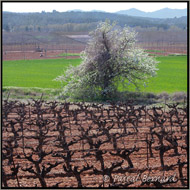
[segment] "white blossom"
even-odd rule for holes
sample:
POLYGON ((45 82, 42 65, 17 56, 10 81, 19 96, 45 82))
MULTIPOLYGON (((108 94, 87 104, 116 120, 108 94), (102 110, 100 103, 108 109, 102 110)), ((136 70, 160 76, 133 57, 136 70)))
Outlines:
POLYGON ((121 83, 127 88, 128 85, 133 84, 137 85, 139 81, 144 81, 144 85, 148 78, 156 75, 157 67, 156 69, 157 63, 154 58, 149 56, 144 50, 136 47, 136 33, 127 27, 121 28, 115 25, 116 23, 111 24, 108 20, 107 22, 102 22, 98 25, 97 29, 90 33, 91 38, 88 43, 85 50, 81 54, 82 62, 79 66, 75 67, 70 66, 62 76, 59 76, 54 80, 68 83, 64 87, 63 94, 68 95, 72 97, 79 97, 83 96, 94 97, 102 94, 108 96, 116 92, 117 90, 117 82, 121 83))

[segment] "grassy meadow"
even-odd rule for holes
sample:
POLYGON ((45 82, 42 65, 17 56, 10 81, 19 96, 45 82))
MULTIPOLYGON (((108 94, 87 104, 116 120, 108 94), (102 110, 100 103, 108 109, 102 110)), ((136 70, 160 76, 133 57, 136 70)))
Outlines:
POLYGON ((159 71, 158 69, 157 76, 157 77, 151 79, 149 83, 147 89, 146 87, 146 92, 152 92, 159 93, 164 91, 169 93, 173 93, 177 91, 182 91, 187 92, 187 56, 169 56, 165 57, 158 57, 157 60, 161 62, 158 65, 159 71))
MULTIPOLYGON (((156 60, 159 61, 158 65, 158 69, 156 77, 154 77, 150 78, 146 87, 145 88, 142 84, 139 91, 146 92, 159 93, 166 92, 170 94, 170 93, 181 92, 179 91, 187 92, 187 56, 160 56, 162 57, 157 57, 156 60)), ((135 87, 132 86, 128 88, 130 89, 128 90, 135 91, 135 87)))
POLYGON ((60 88, 61 86, 60 82, 53 81, 57 76, 63 74, 65 70, 69 65, 73 65, 75 66, 80 64, 81 60, 81 59, 45 59, 43 60, 21 60, 7 61, 3 61, 3 88, 10 87, 25 87, 32 88, 30 87, 47 88, 60 88))
MULTIPOLYGON (((61 88, 61 83, 52 80, 56 78, 56 77, 64 73, 65 69, 70 65, 78 66, 81 62, 81 59, 50 59, 46 60, 23 60, 7 61, 3 61, 3 90, 9 89, 17 87, 23 87, 27 89, 36 88, 57 90, 61 88)), ((148 85, 146 88, 142 85, 140 88, 140 92, 149 92, 158 94, 163 92, 172 93, 179 92, 184 91, 182 92, 187 92, 187 56, 164 56, 155 58, 159 61, 158 65, 158 69, 157 76, 153 78, 149 79, 148 85)), ((135 91, 135 88, 131 86, 128 91, 135 91)), ((122 91, 122 88, 119 84, 119 90, 122 91)))

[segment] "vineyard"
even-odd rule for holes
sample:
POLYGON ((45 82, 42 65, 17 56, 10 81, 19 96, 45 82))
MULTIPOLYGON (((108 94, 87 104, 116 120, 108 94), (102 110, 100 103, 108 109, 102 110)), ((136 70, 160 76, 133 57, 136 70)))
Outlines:
POLYGON ((188 166, 187 157, 188 153, 187 120, 188 111, 186 106, 180 106, 176 103, 159 107, 155 107, 149 108, 145 106, 135 106, 131 102, 115 104, 110 102, 109 105, 98 104, 74 103, 66 102, 62 103, 53 101, 51 102, 46 102, 41 99, 26 103, 23 102, 3 100, 2 139, 2 183, 3 187, 178 187, 187 188, 188 184, 188 177, 187 172, 188 166))

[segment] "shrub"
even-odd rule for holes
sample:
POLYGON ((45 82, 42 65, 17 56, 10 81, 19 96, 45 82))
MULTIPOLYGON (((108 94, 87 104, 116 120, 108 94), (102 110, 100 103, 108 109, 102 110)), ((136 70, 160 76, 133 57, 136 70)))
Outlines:
POLYGON ((158 98, 159 96, 159 99, 169 100, 170 97, 168 93, 166 92, 161 92, 163 93, 159 94, 158 98))
POLYGON ((172 100, 175 101, 184 101, 184 98, 186 101, 187 97, 187 94, 184 92, 175 92, 177 93, 173 93, 172 96, 172 100))

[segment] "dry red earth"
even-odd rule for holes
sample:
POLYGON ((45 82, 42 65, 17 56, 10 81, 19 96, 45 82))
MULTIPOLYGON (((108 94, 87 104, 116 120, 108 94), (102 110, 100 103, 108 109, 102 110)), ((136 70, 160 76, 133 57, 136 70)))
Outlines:
MULTIPOLYGON (((20 51, 6 51, 6 53, 4 52, 3 56, 3 60, 23 60, 40 59, 50 59, 67 58, 79 58, 79 56, 60 56, 58 55, 62 53, 62 51, 60 50, 56 50, 52 51, 47 51, 45 55, 44 51, 42 54, 41 52, 29 51, 24 52, 20 51)), ((81 52, 76 52, 79 53, 81 52)))
POLYGON ((10 103, 3 105, 3 126, 2 130, 3 146, 3 156, 2 164, 4 173, 3 186, 14 187, 41 187, 40 177, 44 180, 47 187, 52 187, 57 184, 58 187, 107 187, 111 186, 120 187, 187 187, 187 128, 187 119, 185 109, 181 109, 171 108, 165 112, 164 110, 159 108, 155 111, 151 109, 137 108, 125 105, 121 106, 108 107, 100 106, 91 106, 68 104, 67 103, 53 107, 53 103, 49 104, 29 104, 31 105, 10 103), (165 151, 163 156, 164 166, 161 166, 160 151, 159 147, 171 147, 165 151), (147 149, 147 142, 152 142, 151 147, 153 155, 151 156, 149 147, 147 149), (164 177, 166 181, 156 182, 152 182, 164 177), (15 176, 12 173, 18 165, 18 171, 15 176), (128 153, 133 166, 133 168, 127 158, 128 153), (43 171, 47 171, 46 175, 42 175, 43 171), (161 143, 159 140, 159 134, 162 138, 161 143), (176 145, 178 154, 174 151, 176 145), (73 111, 73 106, 78 109, 73 111), (177 138, 177 146, 174 142, 177 138), (150 121, 154 119, 157 118, 157 121, 150 121), (121 157, 125 152, 125 157, 121 157), (15 143, 19 143, 17 147, 15 143), (77 176, 77 172, 81 174, 77 176), (168 182, 169 178, 171 183, 168 182), (58 165, 55 165, 56 161, 58 165))
MULTIPOLYGON (((19 60, 42 59, 47 59, 64 58, 58 55, 62 54, 60 53, 65 53, 65 51, 68 53, 79 53, 84 50, 85 46, 78 46, 72 45, 72 47, 71 48, 68 44, 68 47, 64 47, 64 49, 60 50, 60 46, 56 45, 58 46, 53 47, 54 49, 51 50, 47 49, 46 54, 43 50, 43 52, 36 52, 33 46, 30 47, 26 46, 27 47, 23 46, 23 47, 20 45, 17 47, 9 45, 8 47, 4 47, 3 50, 3 60, 19 60), (42 54, 44 56, 39 56, 42 54), (22 51, 20 50, 23 49, 22 51)), ((150 52, 149 53, 161 55, 178 54, 187 54, 187 48, 186 44, 180 44, 170 45, 166 44, 163 46, 159 46, 156 44, 152 43, 150 47, 150 44, 147 45, 146 43, 142 43, 138 45, 142 48, 154 51, 150 52), (162 51, 160 52, 157 51, 162 51)), ((77 58, 80 56, 67 56, 67 58, 77 58)))

